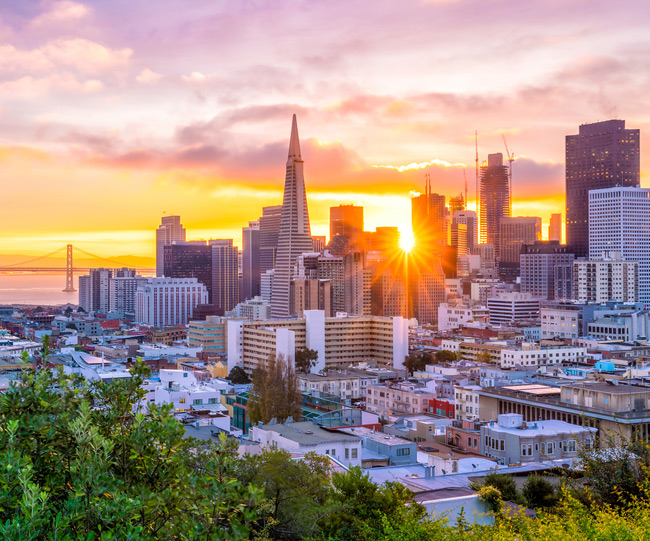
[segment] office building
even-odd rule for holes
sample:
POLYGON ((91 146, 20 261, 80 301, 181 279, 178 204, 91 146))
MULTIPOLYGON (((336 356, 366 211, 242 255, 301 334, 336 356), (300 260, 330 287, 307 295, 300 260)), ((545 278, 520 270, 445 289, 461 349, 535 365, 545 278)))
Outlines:
POLYGON ((635 302, 639 300, 638 289, 638 272, 639 264, 635 261, 624 261, 618 252, 607 252, 600 260, 578 260, 573 262, 573 299, 580 303, 596 303, 600 304, 610 301, 635 302))
POLYGON ((452 246, 458 246, 458 254, 461 255, 469 253, 478 245, 478 238, 477 217, 476 212, 467 210, 453 212, 452 219, 451 237, 450 241, 452 246), (460 249, 464 243, 466 251, 460 249), (466 236, 462 239, 463 234, 466 236))
POLYGON ((226 319, 219 317, 212 316, 203 321, 197 321, 193 320, 188 323, 188 344, 190 348, 200 348, 206 354, 215 356, 220 355, 224 355, 227 353, 226 342, 226 319))
POLYGON ((431 193, 430 182, 427 177, 426 193, 412 198, 411 203, 411 218, 413 234, 415 242, 415 251, 420 254, 429 254, 440 249, 447 244, 447 236, 446 232, 447 220, 447 209, 445 205, 445 196, 434 193, 431 193))
POLYGON ((263 207, 263 211, 262 215, 259 219, 259 226, 260 230, 259 237, 259 247, 260 255, 259 266, 261 275, 267 271, 275 268, 276 255, 281 222, 282 205, 263 207))
POLYGON ((293 117, 286 172, 280 230, 279 235, 271 302, 272 308, 272 317, 289 317, 291 310, 290 293, 291 273, 297 257, 303 253, 312 251, 313 249, 306 196, 303 169, 304 163, 301 156, 296 116, 293 117))
POLYGON ((205 286, 208 292, 209 303, 212 303, 212 263, 211 248, 207 245, 206 241, 194 241, 176 242, 164 246, 164 268, 163 276, 169 278, 196 278, 199 282, 205 286))
POLYGON ((341 236, 347 239, 349 248, 353 250, 358 250, 362 248, 363 242, 363 235, 364 219, 362 206, 348 205, 339 205, 339 207, 330 207, 330 241, 336 237, 341 236))
POLYGON ((312 250, 315 252, 319 252, 319 253, 323 252, 326 246, 326 237, 321 235, 315 235, 317 236, 312 236, 312 250))
POLYGON ((208 242, 211 256, 211 286, 212 296, 211 301, 217 308, 224 313, 231 310, 237 305, 239 300, 238 249, 233 243, 233 239, 213 239, 208 242))
POLYGON ((555 240, 562 244, 562 213, 553 213, 550 218, 549 233, 548 240, 554 241, 555 240))
POLYGON ((502 218, 510 216, 510 196, 508 168, 503 165, 503 155, 498 153, 488 155, 488 163, 480 168, 480 237, 482 243, 494 244, 497 260, 500 256, 500 234, 502 218))
POLYGON ((90 270, 88 275, 79 277, 79 306, 88 312, 92 311, 103 312, 107 312, 111 310, 111 279, 115 277, 124 278, 135 278, 135 269, 126 268, 115 269, 99 268, 90 270))
POLYGON ((541 218, 537 217, 503 217, 501 220, 500 243, 501 241, 499 269, 502 275, 509 278, 515 277, 519 274, 520 264, 520 256, 523 245, 532 244, 536 241, 541 240, 541 218))
POLYGON ((331 285, 331 309, 333 315, 339 312, 345 312, 345 283, 344 264, 343 257, 334 257, 326 251, 326 253, 318 256, 317 263, 318 266, 317 275, 318 280, 325 281, 329 281, 331 285))
POLYGON ((400 238, 400 234, 397 227, 377 227, 374 232, 366 232, 367 251, 379 252, 381 254, 393 255, 400 250, 399 244, 400 238))
POLYGON ((304 315, 305 310, 320 310, 324 311, 326 317, 332 317, 332 285, 330 280, 324 280, 309 278, 296 278, 294 277, 291 282, 292 313, 300 317, 304 315))
POLYGON ((356 315, 371 315, 371 291, 372 271, 367 265, 367 256, 365 252, 352 252, 344 256, 343 261, 344 285, 344 311, 349 314, 356 315))
POLYGON ((261 274, 260 261, 260 222, 259 221, 250 221, 248 227, 242 228, 242 287, 240 293, 241 300, 249 299, 260 295, 260 278, 261 274))
POLYGON ((532 244, 523 245, 520 257, 520 276, 521 280, 520 291, 546 300, 563 300, 572 298, 572 273, 574 256, 566 245, 560 245, 558 241, 538 241, 532 244))
POLYGON ((504 293, 497 297, 492 297, 487 299, 487 306, 489 313, 490 324, 495 325, 508 325, 521 322, 533 321, 539 319, 540 307, 540 299, 524 293, 504 293))
POLYGON ((147 278, 145 282, 139 284, 136 294, 136 321, 156 327, 184 325, 192 318, 194 308, 200 304, 208 304, 208 292, 206 286, 199 282, 197 278, 165 278, 147 278))
POLYGON ((650 302, 650 190, 636 187, 616 187, 608 189, 589 191, 589 259, 600 259, 609 252, 619 252, 623 260, 638 262, 638 297, 641 302, 650 302))
MULTIPOLYGON (((566 242, 577 257, 587 257, 589 249, 589 191, 617 187, 636 187, 640 181, 640 133, 638 129, 625 129, 625 120, 610 120, 602 122, 580 125, 578 135, 566 135, 566 242)), ((607 248, 612 251, 617 248, 607 248)))
POLYGON ((163 216, 160 227, 156 230, 156 276, 163 276, 164 272, 164 246, 170 245, 174 242, 184 242, 186 239, 186 231, 180 221, 180 216, 163 216))
POLYGON ((274 268, 266 271, 261 275, 260 282, 261 297, 270 304, 272 295, 273 283, 275 272, 274 268))

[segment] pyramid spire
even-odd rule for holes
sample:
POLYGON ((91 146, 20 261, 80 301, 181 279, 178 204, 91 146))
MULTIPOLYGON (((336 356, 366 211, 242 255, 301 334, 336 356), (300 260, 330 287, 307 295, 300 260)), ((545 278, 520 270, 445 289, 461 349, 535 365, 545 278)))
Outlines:
POLYGON ((289 148, 288 157, 293 158, 301 159, 301 155, 299 138, 297 124, 297 118, 295 112, 293 115, 291 132, 289 148))

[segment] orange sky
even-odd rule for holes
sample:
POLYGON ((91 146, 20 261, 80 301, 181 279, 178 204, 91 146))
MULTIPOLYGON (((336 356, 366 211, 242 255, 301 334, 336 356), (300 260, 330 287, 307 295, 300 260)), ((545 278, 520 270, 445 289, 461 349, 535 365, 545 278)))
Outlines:
POLYGON ((410 192, 423 190, 425 173, 430 173, 434 190, 450 197, 463 191, 465 168, 471 208, 474 198, 474 129, 478 130, 481 162, 492 152, 504 152, 502 133, 514 154, 514 215, 542 216, 545 231, 551 212, 564 212, 564 137, 583 123, 617 117, 642 130, 642 169, 648 152, 643 138, 650 116, 646 103, 649 61, 646 3, 632 1, 625 10, 605 4, 563 1, 560 17, 557 2, 549 0, 524 5, 495 1, 432 0, 319 2, 263 1, 254 3, 174 0, 93 2, 27 0, 0 6, 0 178, 4 179, 0 253, 44 254, 70 242, 99 255, 154 255, 154 232, 163 213, 180 214, 191 238, 232 237, 239 244, 242 227, 259 216, 264 205, 280 204, 292 112, 298 115, 313 234, 328 233, 328 207, 346 202, 364 205, 367 229, 385 225, 410 226, 410 192))

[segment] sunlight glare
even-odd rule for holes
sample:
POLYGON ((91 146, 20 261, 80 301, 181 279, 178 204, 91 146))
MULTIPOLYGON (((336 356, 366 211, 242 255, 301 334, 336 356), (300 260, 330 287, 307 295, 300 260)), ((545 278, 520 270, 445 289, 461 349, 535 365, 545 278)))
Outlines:
POLYGON ((405 252, 409 252, 413 249, 415 242, 412 230, 410 228, 404 229, 400 231, 400 241, 399 239, 400 248, 404 250, 405 252))

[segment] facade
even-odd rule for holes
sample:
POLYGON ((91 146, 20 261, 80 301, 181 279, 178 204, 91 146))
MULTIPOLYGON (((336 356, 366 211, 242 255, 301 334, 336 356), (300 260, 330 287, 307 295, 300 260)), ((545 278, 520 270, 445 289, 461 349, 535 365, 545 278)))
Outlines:
POLYGON ((362 375, 354 372, 334 371, 330 371, 325 374, 297 374, 298 390, 302 392, 314 392, 327 393, 335 396, 339 398, 343 401, 357 400, 363 398, 361 380, 362 382, 362 375))
POLYGON ((136 293, 138 285, 146 279, 139 276, 123 276, 121 277, 111 277, 109 284, 110 293, 109 308, 110 312, 119 312, 126 315, 135 316, 136 298, 136 293))
POLYGON ((188 325, 188 346, 191 348, 201 348, 203 352, 209 355, 224 355, 227 353, 226 340, 226 323, 224 319, 220 317, 212 316, 203 321, 190 321, 188 325))
POLYGON ((539 319, 540 302, 539 298, 534 298, 532 295, 523 293, 505 293, 498 297, 491 297, 487 299, 487 306, 490 316, 490 323, 493 325, 503 325, 539 319))
POLYGON ((164 275, 164 246, 170 245, 174 242, 184 242, 186 239, 186 231, 180 221, 180 216, 163 216, 159 227, 156 231, 156 276, 160 277, 164 275))
POLYGON ((521 283, 520 292, 529 293, 536 297, 549 300, 564 300, 572 298, 572 275, 574 256, 566 246, 561 245, 556 241, 538 241, 532 244, 523 246, 520 257, 520 271, 521 283))
POLYGON ((263 320, 270 319, 270 303, 261 296, 257 296, 252 299, 248 299, 238 304, 232 311, 228 312, 228 317, 232 317, 258 321, 263 320))
POLYGON ((628 310, 611 313, 605 311, 595 312, 597 318, 588 323, 588 330, 587 334, 590 338, 604 340, 614 340, 628 342, 643 340, 644 341, 648 339, 650 328, 650 313, 644 309, 628 310))
POLYGON ((500 259, 500 241, 501 219, 510 216, 510 193, 508 168, 503 165, 503 153, 488 154, 488 163, 480 168, 480 234, 481 242, 495 245, 496 258, 500 259))
POLYGON ((589 259, 600 259, 610 252, 618 252, 625 261, 638 261, 638 299, 645 303, 650 302, 650 189, 634 187, 616 187, 608 189, 594 190, 589 192, 589 259))
POLYGON ((410 383, 398 383, 396 384, 384 384, 372 385, 368 387, 366 403, 366 409, 371 412, 375 413, 381 417, 387 418, 391 415, 398 415, 427 413, 429 409, 429 400, 436 398, 435 392, 423 387, 410 383))
POLYGON ((191 372, 179 370, 160 369, 159 374, 161 384, 154 389, 154 400, 157 405, 172 404, 175 412, 186 412, 192 410, 212 409, 218 411, 222 392, 216 387, 199 382, 191 372))
POLYGON ((203 284, 208 292, 208 299, 207 303, 212 303, 212 265, 211 250, 205 241, 191 241, 187 242, 176 242, 164 246, 164 268, 162 276, 169 278, 196 278, 199 283, 203 284))
POLYGON ((147 278, 145 282, 139 284, 136 294, 136 321, 157 327, 163 326, 186 325, 191 318, 193 310, 198 304, 206 304, 208 300, 207 288, 195 278, 147 278))
POLYGON ((575 458, 582 448, 590 449, 595 445, 597 429, 575 425, 556 420, 536 421, 527 423, 523 421, 523 415, 510 413, 499 415, 497 422, 492 421, 480 427, 481 439, 481 454, 499 459, 499 463, 504 465, 575 458))
POLYGON ((561 245, 562 241, 562 213, 553 213, 551 215, 549 229, 549 234, 548 238, 552 241, 558 241, 561 245))
POLYGON ((589 191, 616 187, 633 187, 640 184, 640 131, 636 129, 625 129, 625 120, 610 120, 596 123, 580 125, 578 135, 567 135, 566 143, 566 242, 571 248, 576 257, 588 257, 590 236, 589 191))
POLYGON ((312 251, 313 247, 305 189, 303 170, 304 163, 301 156, 296 116, 294 113, 293 117, 285 181, 280 230, 278 238, 278 245, 271 301, 273 318, 281 318, 291 316, 290 288, 291 274, 297 257, 303 253, 312 251))
POLYGON ((526 369, 534 369, 544 366, 583 363, 586 359, 586 348, 576 347, 545 347, 525 345, 520 349, 503 349, 501 353, 500 368, 505 369, 517 368, 526 369))
POLYGON ((238 259, 239 255, 238 248, 234 246, 232 239, 218 239, 207 242, 210 248, 211 264, 211 286, 212 296, 211 301, 219 310, 223 310, 224 313, 234 308, 239 303, 239 278, 238 259))
POLYGON ((344 311, 349 314, 356 315, 371 315, 371 286, 372 272, 367 266, 367 254, 364 252, 352 252, 345 255, 343 259, 344 293, 344 311))
POLYGON ((363 247, 363 236, 364 226, 363 207, 351 205, 339 205, 339 207, 330 207, 330 241, 338 236, 344 237, 348 242, 348 246, 352 249, 359 249, 363 247))
POLYGON ((293 360, 296 348, 309 348, 318 351, 318 361, 312 372, 318 372, 326 368, 344 369, 349 366, 365 362, 402 369, 408 350, 408 322, 400 318, 391 318, 375 316, 325 317, 323 311, 306 311, 303 319, 256 321, 228 320, 228 355, 229 371, 235 366, 241 366, 249 373, 259 365, 265 363, 270 356, 282 355, 293 360))
POLYGON ((467 210, 454 211, 452 218, 451 233, 451 246, 458 246, 458 255, 469 254, 478 243, 478 224, 476 212, 467 210), (462 249, 463 244, 466 251, 462 249))
POLYGON ((242 287, 240 293, 240 300, 252 299, 254 297, 260 295, 260 278, 261 274, 260 259, 260 223, 258 219, 257 221, 250 221, 248 227, 242 228, 242 287))
POLYGON ((341 312, 345 312, 345 278, 343 257, 334 257, 328 251, 325 254, 318 257, 318 263, 317 278, 320 280, 328 280, 331 285, 331 305, 332 315, 341 312))
POLYGON ((454 385, 454 392, 455 418, 459 420, 477 421, 481 419, 480 412, 480 407, 479 392, 482 388, 478 385, 454 385))
POLYGON ((261 275, 270 270, 274 270, 277 251, 279 233, 281 224, 281 218, 282 206, 270 206, 262 208, 262 215, 259 219, 259 269, 261 275))
POLYGON ((487 322, 489 318, 489 312, 486 307, 478 306, 451 305, 446 303, 441 303, 438 308, 438 330, 442 332, 459 328, 469 324, 482 324, 487 322))
POLYGON ((578 338, 588 334, 588 323, 593 317, 595 307, 582 304, 556 303, 541 308, 541 339, 563 338, 570 339, 578 338))
POLYGON ((447 244, 446 226, 447 224, 447 210, 445 204, 445 196, 434 193, 431 193, 428 181, 425 193, 411 199, 411 214, 412 228, 415 241, 415 245, 414 249, 421 254, 429 254, 440 247, 447 244))
POLYGON ((92 311, 107 312, 111 310, 112 297, 111 294, 111 281, 114 277, 119 278, 135 278, 135 270, 126 268, 116 269, 98 268, 90 270, 88 276, 79 276, 79 305, 88 312, 92 311))
POLYGON ((537 217, 504 217, 501 219, 500 240, 500 268, 503 272, 516 275, 519 268, 520 260, 520 255, 523 245, 532 244, 536 241, 541 240, 541 218, 537 217))
POLYGON ((323 310, 325 313, 325 317, 332 317, 332 285, 330 280, 323 280, 307 278, 294 278, 291 283, 292 313, 302 317, 306 310, 323 310))
POLYGON ((635 302, 639 300, 638 289, 638 272, 639 264, 635 261, 626 261, 620 257, 620 253, 610 252, 601 259, 597 260, 587 260, 581 259, 574 262, 573 267, 573 299, 580 303, 596 303, 600 304, 610 301, 635 302))

